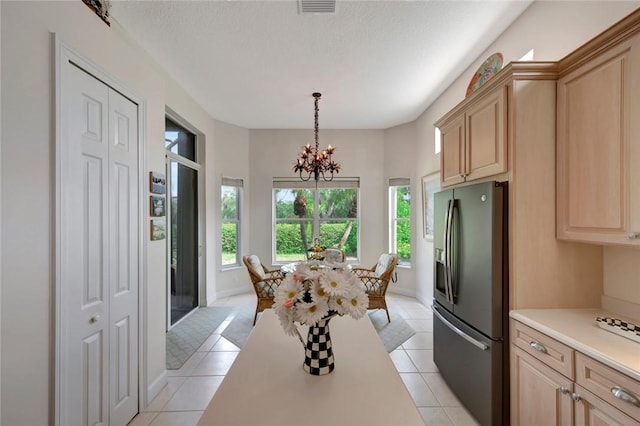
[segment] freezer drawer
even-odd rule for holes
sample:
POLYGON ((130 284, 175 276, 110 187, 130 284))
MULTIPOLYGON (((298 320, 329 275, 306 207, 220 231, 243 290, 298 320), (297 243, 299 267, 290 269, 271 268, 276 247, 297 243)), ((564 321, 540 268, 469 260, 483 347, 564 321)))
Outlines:
POLYGON ((434 302, 434 360, 443 378, 458 398, 479 423, 485 426, 506 424, 508 423, 508 390, 505 385, 505 380, 508 376, 503 370, 504 345, 503 341, 494 341, 472 329, 434 302))

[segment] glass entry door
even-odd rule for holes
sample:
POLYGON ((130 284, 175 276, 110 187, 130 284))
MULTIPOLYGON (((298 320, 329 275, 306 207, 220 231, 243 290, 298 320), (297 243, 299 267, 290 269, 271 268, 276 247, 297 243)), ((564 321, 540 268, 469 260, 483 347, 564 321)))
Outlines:
POLYGON ((166 122, 165 141, 167 164, 168 214, 169 276, 167 292, 167 329, 169 329, 199 306, 199 218, 198 195, 198 175, 200 167, 196 160, 196 135, 167 117, 166 122))
POLYGON ((170 296, 171 302, 170 327, 198 306, 198 228, 197 171, 174 160, 169 160, 170 176, 169 181, 171 194, 170 215, 170 230, 171 280, 170 296))

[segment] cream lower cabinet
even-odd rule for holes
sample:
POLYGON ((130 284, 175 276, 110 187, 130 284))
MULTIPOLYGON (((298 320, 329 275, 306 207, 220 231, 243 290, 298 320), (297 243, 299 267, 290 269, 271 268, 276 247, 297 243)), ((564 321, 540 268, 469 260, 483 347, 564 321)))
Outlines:
POLYGON ((441 186, 446 186, 507 172, 507 144, 506 131, 507 109, 507 86, 499 85, 489 91, 479 95, 462 108, 440 120, 436 125, 440 129, 441 137, 441 186))
POLYGON ((512 371, 511 394, 511 424, 522 426, 557 425, 569 426, 573 425, 573 402, 570 396, 573 391, 573 382, 517 347, 511 346, 511 367, 512 371))
POLYGON ((519 322, 511 320, 511 424, 519 426, 573 426, 608 426, 640 426, 640 405, 636 405, 640 389, 640 383, 565 345, 519 322))
POLYGON ((579 385, 576 385, 575 390, 576 399, 575 406, 575 425, 604 425, 629 426, 640 425, 638 422, 622 413, 621 411, 606 403, 579 385))
POLYGON ((559 239, 585 242, 639 246, 640 242, 640 154, 640 47, 640 34, 625 40, 622 34, 618 44, 613 45, 594 57, 587 56, 589 52, 596 51, 603 42, 595 42, 583 51, 588 59, 574 58, 561 63, 561 68, 568 67, 568 72, 558 80, 557 119, 557 235, 559 239))

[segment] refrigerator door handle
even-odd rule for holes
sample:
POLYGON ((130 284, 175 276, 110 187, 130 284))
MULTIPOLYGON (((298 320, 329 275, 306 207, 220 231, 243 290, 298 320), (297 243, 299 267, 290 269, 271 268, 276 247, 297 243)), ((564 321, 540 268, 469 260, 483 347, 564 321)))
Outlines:
POLYGON ((446 219, 445 244, 445 285, 447 301, 451 304, 455 304, 454 303, 452 280, 453 282, 452 266, 453 233, 453 222, 454 206, 455 200, 451 198, 448 202, 446 219))
POLYGON ((447 320, 434 308, 433 312, 441 321, 455 333, 475 346, 484 351, 489 349, 488 345, 484 344, 485 343, 479 341, 468 335, 447 320))

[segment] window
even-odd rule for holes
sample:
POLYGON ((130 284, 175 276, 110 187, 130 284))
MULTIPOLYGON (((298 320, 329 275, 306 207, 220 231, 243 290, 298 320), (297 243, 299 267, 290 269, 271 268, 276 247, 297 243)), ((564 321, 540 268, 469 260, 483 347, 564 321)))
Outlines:
POLYGON ((341 181, 319 182, 316 189, 315 183, 288 181, 274 181, 273 199, 274 209, 274 263, 280 263, 306 260, 307 250, 313 246, 314 238, 318 238, 320 246, 341 248, 350 262, 358 259, 358 226, 359 180, 350 179, 341 181))
POLYGON ((398 178, 389 180, 389 198, 390 220, 390 251, 398 254, 398 264, 403 265, 410 265, 411 261, 411 189, 409 179, 403 178, 398 178))
POLYGON ((243 180, 227 178, 223 177, 221 189, 221 210, 222 216, 221 227, 221 264, 223 268, 240 265, 240 231, 241 193, 243 185, 243 180))

